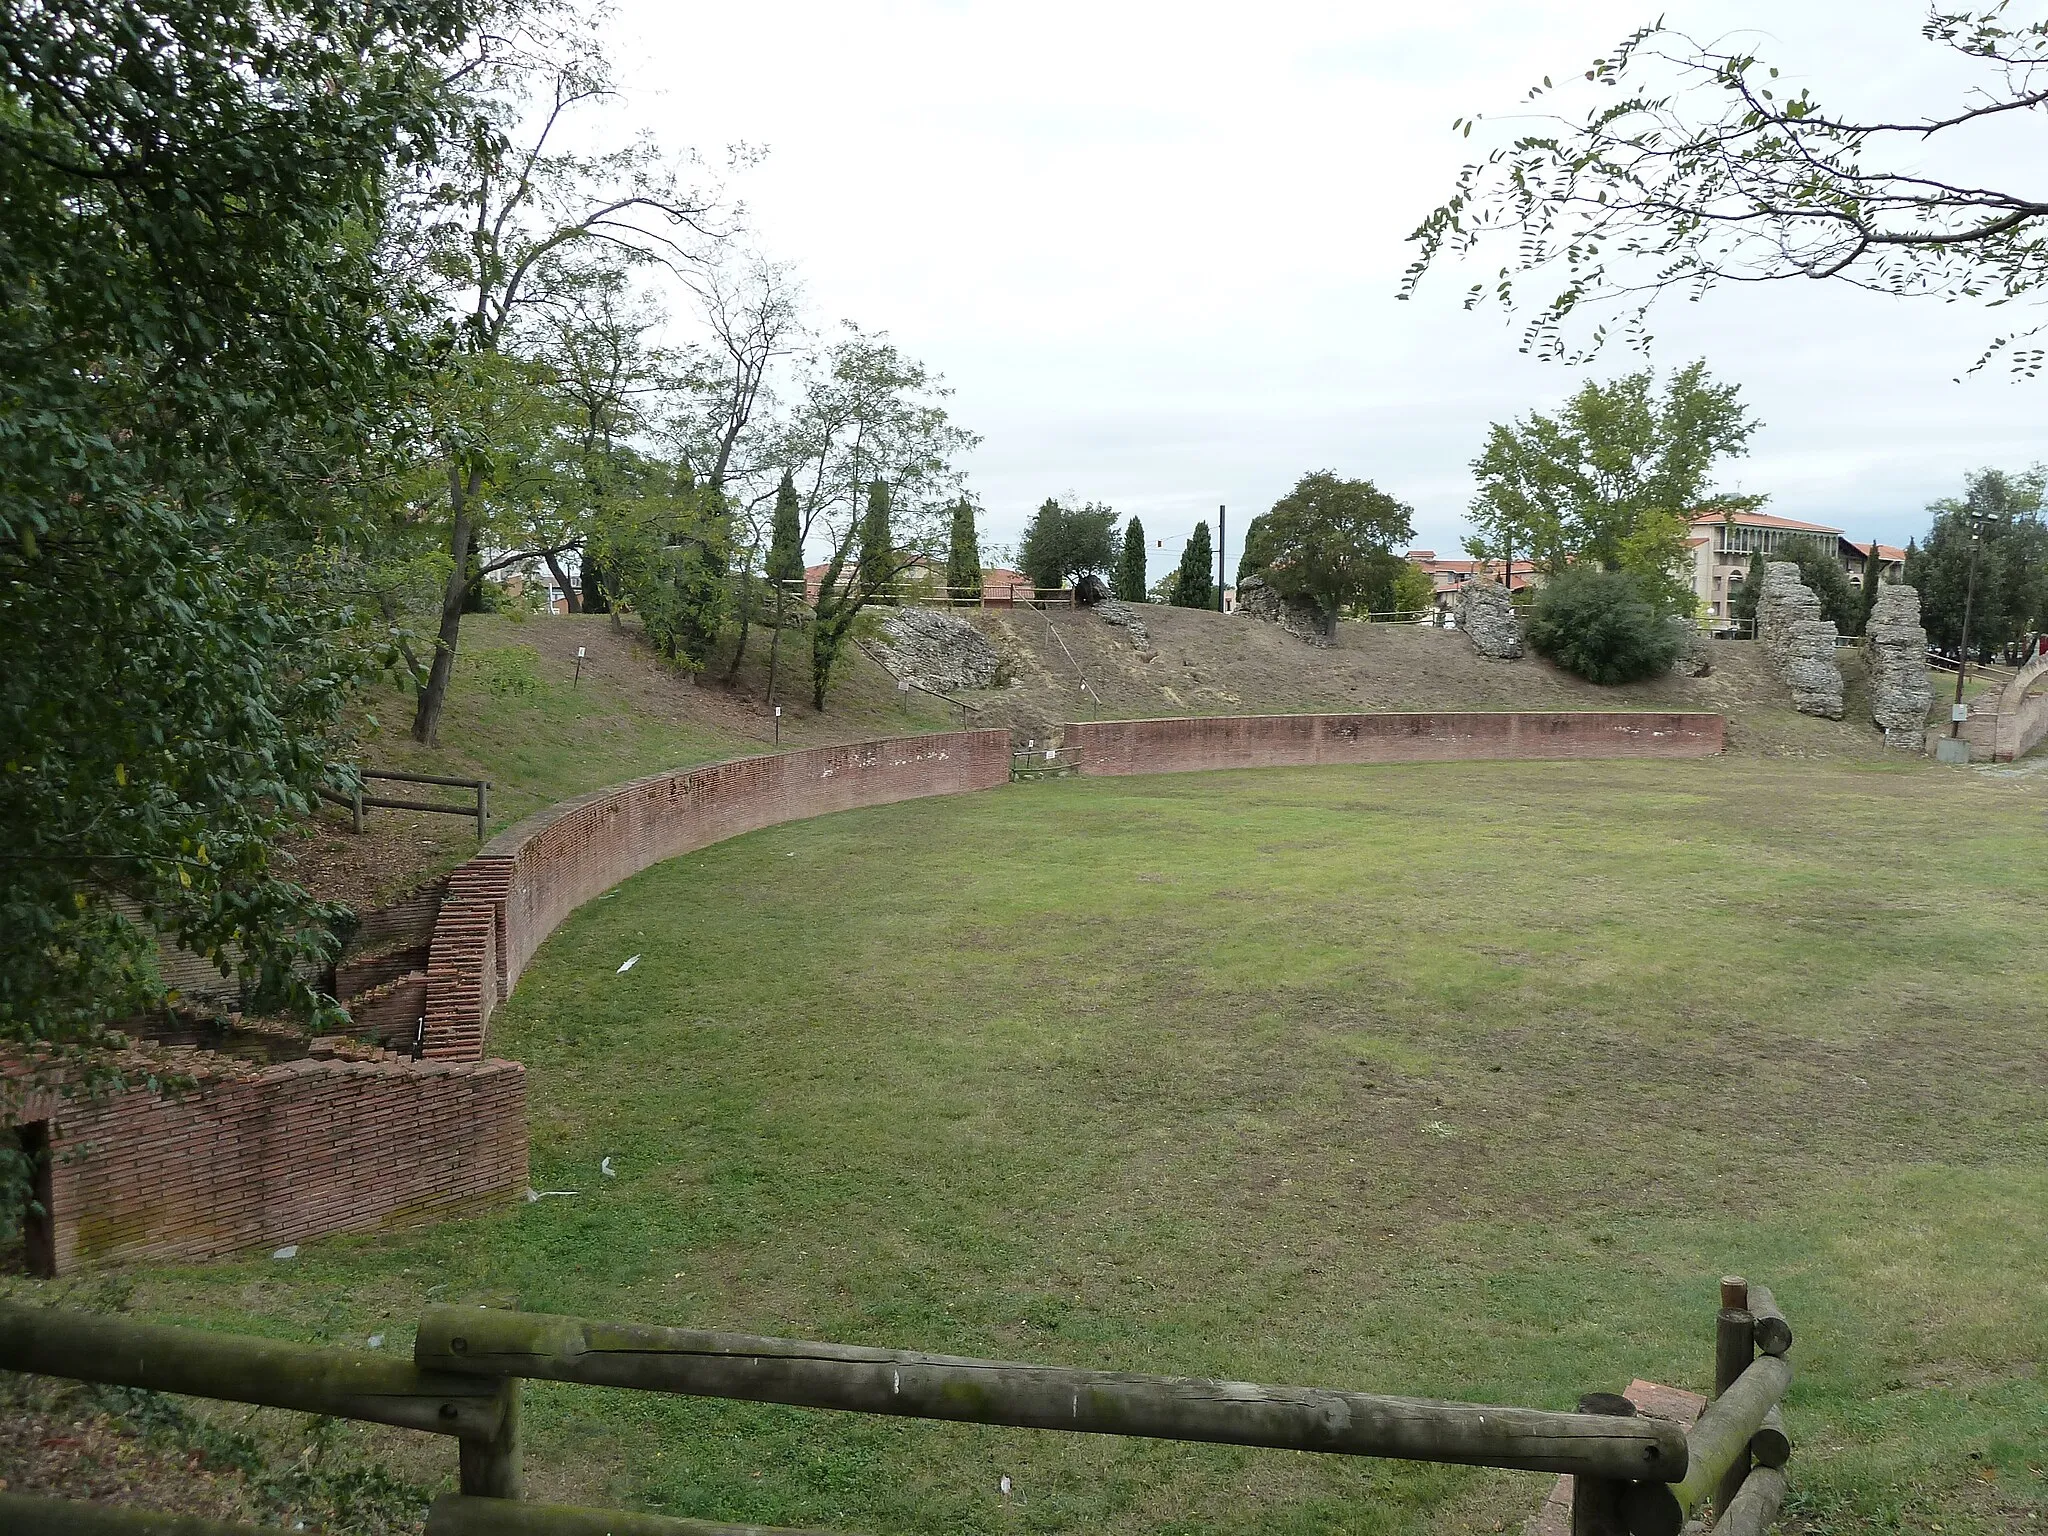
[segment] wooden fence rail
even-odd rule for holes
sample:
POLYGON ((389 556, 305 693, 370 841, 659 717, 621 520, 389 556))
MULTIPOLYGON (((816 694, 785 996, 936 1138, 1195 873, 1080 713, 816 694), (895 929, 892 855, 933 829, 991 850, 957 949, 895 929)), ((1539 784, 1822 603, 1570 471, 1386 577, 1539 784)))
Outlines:
MULTIPOLYGON (((1778 1407, 1790 1380, 1790 1327, 1767 1289, 1725 1279, 1716 1335, 1716 1395, 1689 1433, 1667 1420, 1638 1416, 1628 1399, 1595 1392, 1571 1412, 1069 1368, 517 1312, 490 1306, 433 1306, 421 1315, 412 1359, 135 1323, 125 1319, 0 1303, 0 1367, 385 1423, 458 1438, 461 1492, 436 1500, 426 1536, 737 1536, 762 1529, 524 1502, 519 1427, 519 1382, 529 1379, 915 1418, 1568 1473, 1574 1477, 1573 1536, 1677 1536, 1711 1504, 1722 1536, 1756 1536, 1768 1528, 1786 1496, 1782 1469, 1791 1448, 1778 1407)), ((0 1510, 8 1532, 214 1536, 244 1529, 126 1510, 112 1524, 63 1501, 16 1500, 0 1510)))
POLYGON ((383 808, 463 816, 474 821, 479 842, 486 838, 490 781, 462 778, 363 769, 356 771, 357 784, 346 794, 318 786, 315 791, 322 799, 352 811, 352 831, 362 833, 365 829, 365 808, 383 808), (469 789, 473 794, 473 805, 451 805, 429 801, 374 796, 364 793, 363 783, 370 780, 469 789))
POLYGON ((1326 1390, 1082 1370, 476 1308, 436 1306, 422 1314, 413 1360, 424 1369, 508 1376, 829 1409, 1022 1427, 1576 1473, 1625 1479, 1682 1477, 1685 1470, 1685 1435, 1669 1423, 1326 1390))

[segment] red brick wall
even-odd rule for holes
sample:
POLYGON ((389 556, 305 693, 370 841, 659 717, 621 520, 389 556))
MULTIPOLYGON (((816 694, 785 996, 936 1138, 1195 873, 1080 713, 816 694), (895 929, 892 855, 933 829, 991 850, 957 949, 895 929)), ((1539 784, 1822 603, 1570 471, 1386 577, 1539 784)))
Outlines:
POLYGON ((575 908, 656 862, 762 827, 846 809, 990 787, 1008 782, 1011 741, 1003 729, 903 737, 753 757, 656 775, 569 801, 509 828, 451 877, 429 964, 427 1053, 439 1059, 466 1060, 481 1055, 484 1028, 494 1003, 509 994, 540 943, 575 908))
POLYGON ((1714 714, 1593 712, 1423 712, 1387 714, 1265 715, 1076 723, 1065 726, 1065 743, 1079 748, 1081 774, 1112 775, 1273 766, 1476 759, 1532 759, 1707 756, 1722 751, 1724 719, 1714 714))
POLYGON ((520 1064, 496 1060, 465 1064, 300 1060, 218 1078, 174 1097, 138 1088, 95 1101, 43 1095, 21 1117, 50 1119, 55 1260, 59 1274, 125 1260, 204 1259, 240 1250, 281 1246, 336 1232, 362 1231, 439 1219, 515 1198, 527 1187, 525 1072, 520 1064))

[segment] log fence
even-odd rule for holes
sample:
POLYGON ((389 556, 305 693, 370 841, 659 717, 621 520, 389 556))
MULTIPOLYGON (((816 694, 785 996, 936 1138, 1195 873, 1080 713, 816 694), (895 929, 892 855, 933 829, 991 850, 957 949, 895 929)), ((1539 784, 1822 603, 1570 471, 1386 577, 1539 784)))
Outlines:
POLYGON ((474 821, 479 843, 486 839, 490 781, 463 778, 361 769, 353 771, 356 781, 352 790, 346 794, 321 787, 316 790, 321 798, 351 811, 353 832, 360 833, 365 830, 365 808, 383 808, 465 816, 474 821), (467 789, 473 794, 472 804, 459 805, 375 796, 364 793, 364 782, 369 780, 467 789))
MULTIPOLYGON (((954 1422, 1565 1473, 1573 1477, 1572 1536, 1682 1536, 1713 1505, 1720 1536, 1761 1536, 1783 1505, 1789 1442, 1777 1407, 1789 1384, 1791 1330, 1767 1289, 1726 1279, 1716 1327, 1715 1396, 1692 1428, 1640 1414, 1626 1397, 1594 1392, 1568 1412, 1331 1390, 1081 1369, 520 1312, 496 1306, 434 1305, 421 1314, 412 1359, 0 1303, 0 1368, 376 1422, 457 1439, 459 1490, 434 1501, 426 1536, 744 1536, 804 1536, 800 1533, 525 1501, 520 1432, 520 1383, 529 1380, 954 1422)), ((24 1536, 226 1536, 252 1528, 0 1493, 0 1526, 24 1536)))

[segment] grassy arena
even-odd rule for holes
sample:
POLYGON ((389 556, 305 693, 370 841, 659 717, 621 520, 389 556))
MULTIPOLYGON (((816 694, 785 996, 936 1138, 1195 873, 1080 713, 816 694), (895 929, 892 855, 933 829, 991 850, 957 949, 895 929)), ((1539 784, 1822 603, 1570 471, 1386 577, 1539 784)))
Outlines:
MULTIPOLYGON (((313 1244, 290 1266, 263 1261, 137 1275, 136 1311, 340 1341, 383 1331, 400 1348, 423 1301, 516 1293, 525 1307, 1065 1363, 1559 1406, 1638 1375, 1699 1388, 1708 1374, 1714 1278, 1729 1269, 1771 1279, 1796 1324, 1794 1505, 1806 1531, 2039 1531, 2047 1503, 2048 1077, 2042 996, 2048 779, 1726 759, 1688 764, 1439 765, 1070 781, 860 812, 769 830, 656 868, 582 910, 551 940, 494 1026, 492 1050, 529 1063, 536 1186, 579 1193, 436 1231, 313 1244)), ((716 1517, 874 1532, 1515 1532, 1548 1486, 1542 1477, 902 1422, 531 1386, 527 1461, 534 1494, 716 1517)))

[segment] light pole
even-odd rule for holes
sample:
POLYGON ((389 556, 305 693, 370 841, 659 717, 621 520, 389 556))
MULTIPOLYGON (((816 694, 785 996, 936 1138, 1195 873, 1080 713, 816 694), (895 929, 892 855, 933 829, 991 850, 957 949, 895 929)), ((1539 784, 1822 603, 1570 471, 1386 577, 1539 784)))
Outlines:
POLYGON ((1950 734, 1952 738, 1959 738, 1966 715, 1964 707, 1964 689, 1970 657, 1969 638, 1974 596, 1974 588, 1984 527, 1997 520, 1994 514, 1982 512, 1965 513, 1971 525, 1971 544, 1966 581, 1966 599, 1963 617, 1956 687, 1950 734))

